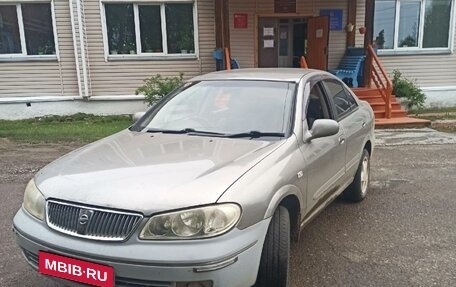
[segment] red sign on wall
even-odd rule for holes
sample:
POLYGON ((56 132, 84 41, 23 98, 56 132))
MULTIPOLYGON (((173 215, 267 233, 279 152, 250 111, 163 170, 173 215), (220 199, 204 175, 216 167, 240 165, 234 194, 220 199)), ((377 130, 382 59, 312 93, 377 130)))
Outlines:
POLYGON ((240 29, 244 29, 248 28, 248 14, 246 13, 235 13, 234 16, 234 28, 240 29))

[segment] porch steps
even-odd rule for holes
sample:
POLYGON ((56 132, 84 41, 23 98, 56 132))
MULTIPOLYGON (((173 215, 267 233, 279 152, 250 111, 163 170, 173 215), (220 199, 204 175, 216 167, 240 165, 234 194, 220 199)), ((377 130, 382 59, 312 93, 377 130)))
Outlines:
POLYGON ((426 127, 430 126, 430 121, 426 120, 418 119, 408 116, 406 111, 402 107, 396 97, 392 94, 391 101, 392 110, 390 119, 386 119, 385 105, 384 101, 381 95, 379 90, 375 88, 354 88, 353 91, 357 95, 359 99, 366 101, 370 104, 374 112, 376 125, 376 128, 417 128, 426 127))

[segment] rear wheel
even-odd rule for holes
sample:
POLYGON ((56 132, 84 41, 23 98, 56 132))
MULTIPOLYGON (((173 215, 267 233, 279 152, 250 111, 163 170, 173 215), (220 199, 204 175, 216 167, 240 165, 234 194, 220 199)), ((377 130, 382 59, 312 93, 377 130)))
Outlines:
POLYGON ((370 155, 368 151, 364 148, 362 155, 354 180, 344 192, 343 194, 344 198, 354 202, 358 202, 363 200, 366 196, 369 188, 370 174, 370 155))
POLYGON ((269 226, 263 247, 257 281, 254 286, 259 287, 284 287, 288 286, 289 268, 290 238, 290 220, 288 211, 284 206, 279 206, 275 212, 269 226))

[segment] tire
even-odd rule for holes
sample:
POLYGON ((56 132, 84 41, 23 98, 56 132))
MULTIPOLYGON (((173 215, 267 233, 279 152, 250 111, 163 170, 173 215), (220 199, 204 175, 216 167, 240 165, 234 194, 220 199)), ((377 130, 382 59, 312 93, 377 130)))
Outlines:
POLYGON ((257 281, 254 287, 284 287, 288 286, 289 272, 290 236, 290 220, 288 211, 284 206, 279 206, 275 212, 269 226, 263 247, 257 281))
POLYGON ((360 162, 353 181, 344 192, 343 195, 344 198, 353 202, 359 202, 363 200, 366 196, 368 192, 370 180, 370 155, 368 151, 364 148, 360 162))

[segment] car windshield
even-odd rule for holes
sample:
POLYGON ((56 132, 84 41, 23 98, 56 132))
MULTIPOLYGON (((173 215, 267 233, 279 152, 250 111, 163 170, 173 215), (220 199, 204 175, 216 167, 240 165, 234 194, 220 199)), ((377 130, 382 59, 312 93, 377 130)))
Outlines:
POLYGON ((141 121, 139 125, 140 130, 152 132, 183 133, 213 136, 249 137, 253 138, 266 137, 284 137, 288 132, 290 127, 293 102, 296 84, 288 82, 239 80, 227 80, 223 81, 204 81, 189 83, 177 92, 169 96, 152 108, 141 121))

